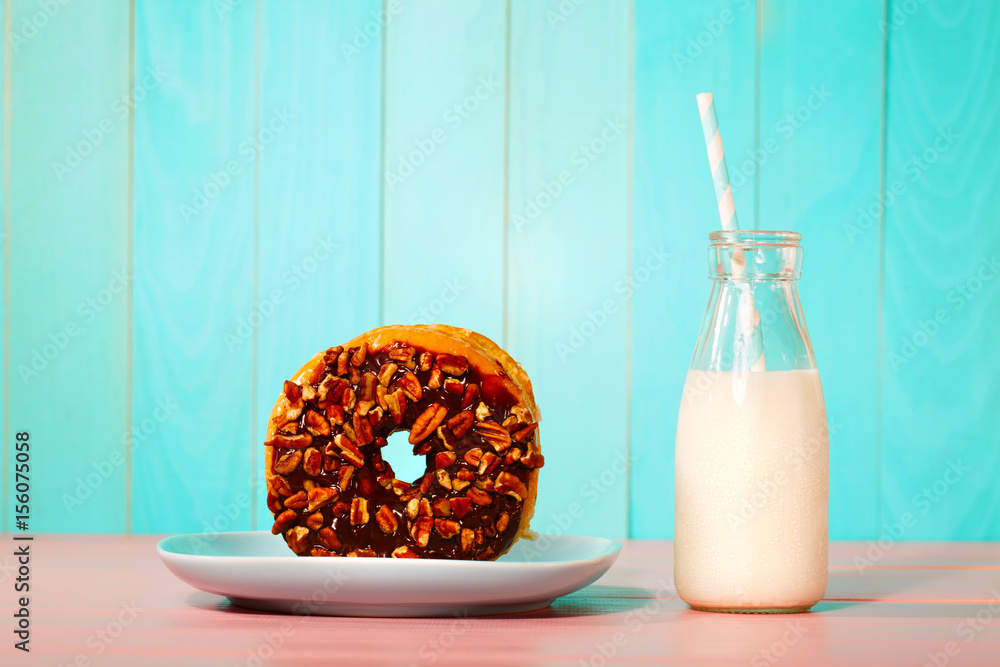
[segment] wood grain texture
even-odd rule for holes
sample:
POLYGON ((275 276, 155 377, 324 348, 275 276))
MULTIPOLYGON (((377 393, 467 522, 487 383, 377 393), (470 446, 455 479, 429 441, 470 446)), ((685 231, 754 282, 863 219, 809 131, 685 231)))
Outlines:
POLYGON ((509 241, 510 256, 507 348, 529 373, 542 414, 542 446, 547 462, 540 474, 538 501, 532 527, 539 531, 614 536, 627 535, 627 354, 629 243, 630 3, 550 4, 513 0, 511 8, 509 241))
POLYGON ((136 82, 150 88, 144 100, 136 105, 135 140, 135 281, 132 510, 134 531, 232 530, 250 527, 252 360, 250 336, 242 327, 253 314, 254 162, 269 143, 255 123, 255 3, 206 3, 196 8, 141 0, 136 3, 136 82))
MULTIPOLYGON (((0 49, 0 85, 3 119, 0 123, 0 145, 3 151, 0 161, 0 213, 3 217, 0 223, 0 278, 4 292, 3 304, 0 308, 0 331, 4 337, 3 385, 0 389, 0 426, 3 430, 0 436, 3 460, 0 464, 0 490, 3 494, 0 504, 0 509, 3 513, 0 523, 0 530, 7 532, 11 513, 9 484, 12 467, 11 452, 14 452, 13 437, 8 426, 9 392, 10 387, 8 366, 9 358, 8 300, 7 295, 9 287, 7 254, 9 233, 9 172, 8 168, 9 154, 9 137, 8 124, 10 99, 8 87, 7 68, 9 64, 6 46, 0 49)), ((4 45, 9 44, 6 5, 4 11, 0 12, 0 32, 4 37, 4 45)))
MULTIPOLYGON (((615 566, 594 585, 557 600, 548 610, 499 617, 380 619, 287 616, 240 609, 219 596, 200 592, 175 579, 156 558, 154 536, 42 536, 35 543, 34 568, 48 574, 48 583, 33 596, 32 658, 11 664, 71 664, 77 656, 108 666, 256 664, 291 665, 328 663, 332 644, 339 660, 355 665, 577 665, 581 664, 670 665, 924 665, 951 649, 947 664, 977 667, 994 666, 1000 649, 1000 546, 996 543, 903 543, 890 546, 874 568, 859 571, 854 563, 870 549, 865 542, 834 543, 831 548, 831 578, 826 597, 810 613, 790 615, 737 615, 694 612, 678 599, 672 583, 672 548, 668 541, 627 540, 615 566), (98 631, 116 632, 119 619, 127 621, 112 642, 98 641, 98 631)), ((0 625, 8 634, 13 621, 7 614, 0 625)))
POLYGON ((889 35, 887 185, 898 185, 896 194, 887 186, 885 234, 884 424, 883 428, 884 522, 891 525, 910 513, 913 525, 906 529, 906 538, 1000 539, 1000 488, 995 481, 1000 465, 1000 387, 996 374, 1000 361, 995 332, 1000 323, 1000 232, 1000 194, 995 185, 1000 169, 996 151, 1000 145, 1000 9, 994 3, 968 2, 924 5, 914 12, 905 12, 906 3, 891 2, 889 16, 900 16, 889 35))
POLYGON ((9 282, 9 430, 32 432, 32 530, 115 532, 125 530, 125 477, 122 465, 113 465, 124 456, 126 366, 128 221, 128 134, 125 119, 116 103, 129 87, 129 5, 111 2, 56 5, 40 21, 36 2, 18 0, 10 4, 12 33, 10 72, 10 195, 9 282))
POLYGON ((266 420, 284 381, 318 351, 344 342, 379 323, 380 277, 379 273, 380 83, 381 43, 385 28, 378 18, 382 2, 340 3, 316 2, 289 3, 266 0, 261 7, 261 108, 265 126, 270 115, 285 112, 291 119, 260 154, 260 260, 257 280, 260 309, 257 397, 253 449, 260 527, 269 527, 272 519, 265 503, 266 490, 263 480, 263 442, 266 420))
POLYGON ((799 282, 800 295, 822 381, 830 429, 830 535, 836 539, 857 539, 878 535, 878 474, 877 409, 879 240, 878 213, 869 219, 868 207, 877 209, 880 181, 883 35, 879 28, 883 8, 877 3, 858 0, 831 6, 783 1, 766 2, 761 32, 759 148, 754 162, 760 178, 759 229, 795 230, 803 235, 803 277, 799 282))
POLYGON ((503 332, 503 211, 505 95, 505 2, 451 0, 433 3, 402 3, 386 32, 384 219, 384 315, 386 323, 443 323, 470 328, 500 342, 503 332))
POLYGON ((741 163, 754 148, 754 64, 756 20, 754 2, 665 3, 654 0, 637 0, 635 46, 635 172, 632 264, 636 273, 633 302, 631 419, 633 465, 630 479, 633 537, 667 537, 673 533, 674 438, 683 385, 712 285, 707 278, 706 251, 709 233, 721 227, 695 96, 701 92, 714 92, 739 220, 744 227, 753 227, 756 169, 741 170, 741 163), (655 262, 658 251, 669 255, 662 265, 655 262))

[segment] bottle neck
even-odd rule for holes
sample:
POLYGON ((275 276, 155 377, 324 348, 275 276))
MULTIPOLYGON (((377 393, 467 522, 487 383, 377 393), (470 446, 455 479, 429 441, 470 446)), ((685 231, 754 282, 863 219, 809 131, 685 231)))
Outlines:
POLYGON ((711 244, 709 248, 709 276, 714 279, 742 281, 795 281, 801 276, 802 249, 799 243, 800 235, 796 233, 756 230, 717 231, 710 235, 711 244))

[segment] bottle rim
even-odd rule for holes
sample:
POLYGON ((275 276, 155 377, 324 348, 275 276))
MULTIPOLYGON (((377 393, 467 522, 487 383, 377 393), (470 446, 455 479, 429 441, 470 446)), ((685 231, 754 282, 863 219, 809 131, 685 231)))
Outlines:
POLYGON ((801 235, 796 232, 777 230, 719 230, 710 233, 709 238, 712 246, 740 246, 746 248, 781 247, 800 247, 801 235))

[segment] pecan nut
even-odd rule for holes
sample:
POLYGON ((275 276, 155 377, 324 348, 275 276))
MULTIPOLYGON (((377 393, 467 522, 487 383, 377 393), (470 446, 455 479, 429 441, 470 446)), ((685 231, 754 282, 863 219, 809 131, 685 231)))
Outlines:
POLYGON ((303 457, 302 451, 298 450, 284 455, 273 464, 273 472, 283 475, 289 474, 297 468, 303 457))
POLYGON ((388 505, 383 505, 376 514, 376 520, 382 532, 388 535, 395 533, 398 527, 398 521, 395 514, 388 505))
POLYGON ((487 505, 491 504, 492 500, 491 496, 485 491, 475 487, 470 487, 466 493, 466 495, 470 500, 478 505, 487 505))
POLYGON ((465 390, 465 386, 461 381, 454 378, 449 378, 444 381, 443 386, 444 390, 451 394, 462 395, 465 390))
POLYGON ((397 380, 397 385, 405 394, 409 399, 415 402, 419 401, 422 396, 422 388, 420 383, 415 374, 408 372, 397 380))
POLYGON ((323 513, 319 512, 316 512, 308 516, 305 523, 306 527, 313 531, 318 531, 322 529, 324 521, 323 513))
POLYGON ((457 438, 462 438, 474 422, 474 416, 472 412, 468 411, 462 411, 453 416, 448 422, 448 426, 457 438))
POLYGON ((456 456, 454 452, 447 451, 443 452, 438 452, 435 456, 435 469, 440 470, 448 467, 456 462, 456 456))
POLYGON ((365 340, 355 351, 351 358, 351 364, 355 367, 360 367, 364 362, 367 356, 368 346, 367 342, 365 340))
POLYGON ((307 511, 311 513, 335 500, 339 497, 339 492, 335 489, 328 487, 315 487, 308 492, 308 504, 307 511))
POLYGON ((339 450, 342 457, 355 466, 362 466, 364 463, 364 457, 360 450, 355 442, 348 438, 346 434, 339 434, 334 438, 334 443, 339 450))
POLYGON ((442 538, 449 539, 460 533, 461 528, 460 524, 454 520, 439 518, 434 520, 435 528, 442 538))
POLYGON ((508 472, 501 472, 495 481, 494 488, 497 493, 509 495, 519 501, 524 500, 527 496, 527 490, 525 484, 518 478, 514 475, 508 472))
POLYGON ((303 461, 303 469, 306 474, 315 477, 322 471, 323 457, 322 453, 314 447, 305 449, 303 461))
POLYGON ((480 421, 474 427, 475 431, 489 443, 498 452, 502 452, 508 448, 511 444, 511 436, 509 432, 499 424, 489 421, 480 421))
POLYGON ((425 411, 418 416, 411 428, 408 440, 410 444, 416 444, 421 442, 437 429, 447 415, 448 410, 446 406, 435 403, 429 406, 425 411))
POLYGON ((512 434, 513 439, 518 442, 522 442, 531 436, 538 427, 538 423, 532 423, 520 429, 512 434))
POLYGON ((462 529, 460 536, 460 543, 462 551, 468 551, 473 545, 475 537, 474 531, 470 529, 462 529))
POLYGON ((309 446, 312 441, 312 436, 306 432, 302 434, 292 435, 275 434, 270 440, 265 441, 265 446, 270 446, 287 449, 303 449, 309 446))
POLYGON ((357 440, 357 444, 362 445, 370 443, 374 438, 372 426, 369 420, 357 410, 353 416, 353 426, 357 440))
POLYGON ((304 507, 308 504, 307 491, 300 491, 290 496, 285 500, 284 505, 286 508, 295 509, 300 509, 304 507))
POLYGON ((290 496, 294 494, 290 484, 287 479, 286 479, 280 475, 274 475, 270 481, 272 489, 281 496, 290 496))
POLYGON ((467 371, 469 366, 467 358, 445 353, 437 354, 436 364, 442 371, 453 376, 459 376, 464 375, 467 371))
POLYGON ((277 515, 271 530, 272 534, 277 535, 285 532, 297 520, 297 513, 293 510, 289 509, 284 511, 277 515))
POLYGON ((462 406, 463 410, 471 406, 474 401, 479 397, 479 386, 476 384, 470 384, 466 386, 464 394, 463 393, 462 406))
POLYGON ((351 506, 350 519, 351 525, 364 525, 368 523, 370 518, 368 507, 368 499, 361 497, 355 497, 352 501, 351 506))
POLYGON ((377 377, 379 384, 385 388, 388 387, 391 381, 392 377, 398 369, 398 365, 392 362, 388 362, 381 367, 377 377))
POLYGON ((386 406, 389 412, 392 416, 395 424, 401 424, 406 410, 406 395, 403 390, 399 389, 390 394, 386 394, 385 399, 386 406))
POLYGON ((408 546, 403 545, 394 549, 391 555, 392 558, 420 558, 420 556, 408 546))
POLYGON ((332 550, 341 549, 341 543, 332 527, 327 527, 318 531, 317 536, 317 540, 324 546, 332 550))
POLYGON ((286 541, 290 549, 294 552, 298 554, 305 552, 309 548, 308 541, 308 537, 310 532, 305 526, 297 526, 290 529, 286 534, 286 541))
POLYGON ((316 436, 329 436, 331 431, 330 423, 324 416, 314 410, 310 410, 305 413, 304 424, 309 433, 316 436))
POLYGON ((472 501, 467 497, 458 497, 454 498, 450 498, 448 501, 451 507, 452 514, 458 518, 464 517, 472 508, 472 501))
POLYGON ((413 521, 410 528, 411 535, 419 547, 426 547, 428 543, 434 524, 434 518, 423 516, 413 521))

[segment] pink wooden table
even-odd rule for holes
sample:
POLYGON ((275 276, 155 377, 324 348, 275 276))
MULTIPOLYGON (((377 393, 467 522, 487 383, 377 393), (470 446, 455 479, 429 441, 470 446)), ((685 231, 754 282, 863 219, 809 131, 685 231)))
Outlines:
POLYGON ((491 618, 383 619, 285 616, 244 610, 219 597, 195 590, 171 576, 156 556, 154 536, 37 536, 32 544, 31 655, 12 649, 13 580, 16 576, 10 536, 5 534, 0 580, 4 625, 0 665, 98 665, 195 667, 202 665, 359 665, 396 666, 462 665, 515 667, 533 665, 812 665, 923 665, 963 667, 1000 664, 1000 543, 896 543, 881 554, 870 553, 872 565, 856 566, 855 557, 867 558, 868 543, 835 543, 831 549, 831 576, 826 598, 811 613, 780 616, 724 615, 692 611, 679 600, 671 584, 672 550, 669 541, 628 541, 616 566, 596 584, 560 600, 543 612, 491 618))

